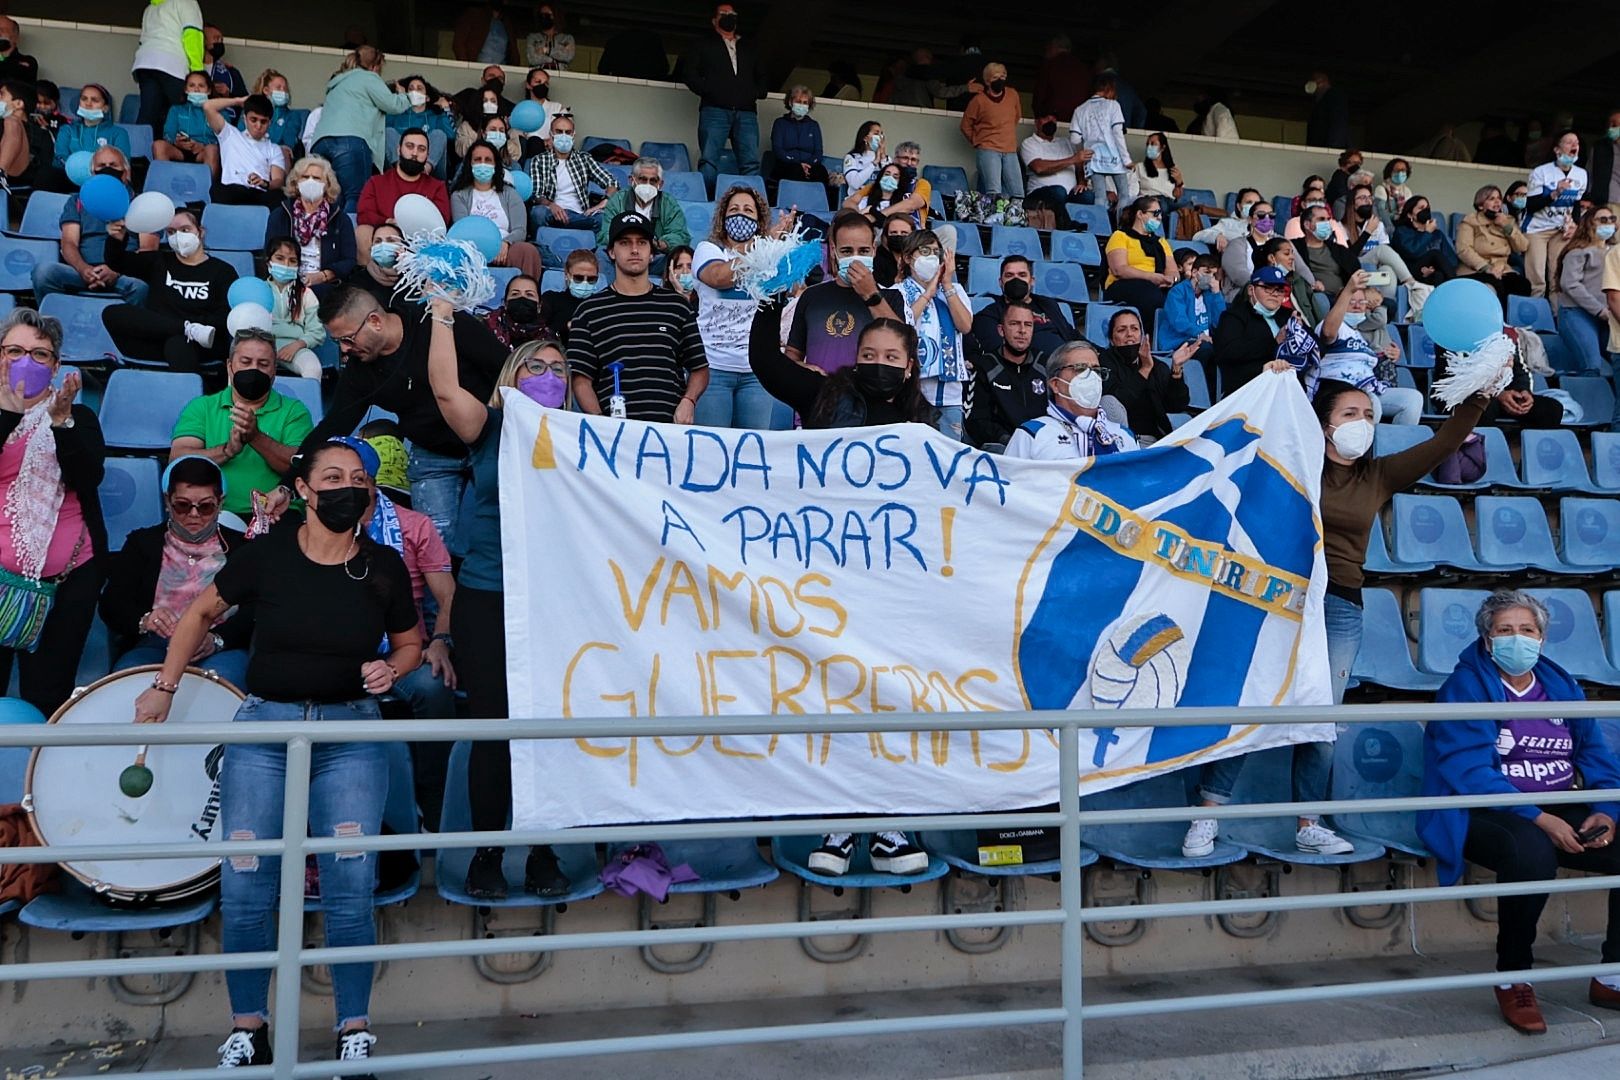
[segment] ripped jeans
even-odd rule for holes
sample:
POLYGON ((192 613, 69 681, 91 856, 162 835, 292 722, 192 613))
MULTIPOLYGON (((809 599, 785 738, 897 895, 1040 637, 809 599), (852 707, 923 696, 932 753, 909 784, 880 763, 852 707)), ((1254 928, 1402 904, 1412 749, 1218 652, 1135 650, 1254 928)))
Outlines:
MULTIPOLYGON (((309 832, 314 837, 379 835, 390 774, 383 744, 316 743, 313 752, 309 799, 309 832)), ((271 839, 282 836, 286 756, 284 744, 229 744, 224 755, 221 777, 221 822, 227 838, 236 840, 271 839)), ((226 859, 220 873, 224 952, 268 951, 275 947, 280 875, 280 858, 248 856, 226 859)), ((323 854, 318 856, 326 946, 375 945, 374 893, 377 867, 376 852, 323 854)), ((272 701, 249 695, 236 713, 236 721, 377 720, 381 714, 373 698, 328 704, 272 701)), ((335 964, 332 971, 338 1027, 368 1018, 374 964, 335 964)), ((226 978, 233 1015, 268 1017, 269 970, 227 971, 226 978)))

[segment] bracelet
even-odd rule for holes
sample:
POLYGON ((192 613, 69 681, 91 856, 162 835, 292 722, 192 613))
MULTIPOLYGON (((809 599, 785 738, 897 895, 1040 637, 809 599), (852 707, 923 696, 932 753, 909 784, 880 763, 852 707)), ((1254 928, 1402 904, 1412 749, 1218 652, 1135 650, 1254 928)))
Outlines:
POLYGON ((142 615, 138 621, 138 630, 145 632, 148 630, 148 621, 154 612, 150 610, 142 615))
POLYGON ((178 690, 178 683, 170 684, 165 684, 162 680, 161 673, 154 675, 152 685, 153 689, 173 695, 178 690))
POLYGON ((385 661, 385 666, 389 670, 391 677, 391 683, 397 683, 400 677, 399 673, 392 663, 385 661))
POLYGON ((441 319, 435 316, 436 317, 432 317, 432 321, 442 326, 453 328, 454 324, 453 318, 447 319, 441 319))

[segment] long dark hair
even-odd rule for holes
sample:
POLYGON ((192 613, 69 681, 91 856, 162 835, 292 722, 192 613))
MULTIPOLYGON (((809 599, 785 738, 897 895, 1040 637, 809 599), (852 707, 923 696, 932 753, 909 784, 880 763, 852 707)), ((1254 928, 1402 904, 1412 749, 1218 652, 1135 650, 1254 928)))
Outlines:
POLYGON ((870 150, 868 143, 871 131, 882 126, 881 122, 876 120, 869 120, 862 123, 858 129, 855 138, 855 142, 850 154, 859 155, 870 150))
MULTIPOLYGON (((1331 422, 1331 417, 1339 399, 1348 393, 1358 393, 1368 397, 1367 392, 1349 383, 1332 379, 1323 379, 1318 382, 1312 402, 1313 412, 1324 432, 1331 422)), ((1369 451, 1350 465, 1352 479, 1363 480, 1370 472, 1374 454, 1369 451)), ((1324 469, 1328 460, 1324 454, 1324 469)))
POLYGON ((498 192, 503 191, 507 184, 505 176, 506 168, 501 151, 496 149, 487 139, 481 137, 470 144, 459 169, 452 190, 460 191, 471 186, 473 182, 471 171, 473 151, 481 147, 489 150, 494 157, 495 172, 492 181, 493 190, 498 192))
POLYGON ((1160 156, 1157 162, 1147 156, 1144 150, 1143 166, 1148 176, 1157 178, 1161 167, 1168 173, 1175 165, 1169 142, 1164 132, 1158 131, 1149 134, 1148 139, 1156 138, 1160 140, 1160 156))
MULTIPOLYGON (((437 103, 438 99, 447 96, 439 90, 421 74, 409 74, 400 79, 396 80, 396 85, 406 89, 410 83, 418 80, 423 83, 428 99, 425 106, 425 111, 441 114, 445 112, 437 103)), ((406 92, 403 88, 401 92, 406 92)))
POLYGON ((1164 200, 1155 195, 1146 195, 1140 197, 1119 213, 1119 229, 1136 238, 1144 252, 1153 262, 1156 273, 1162 273, 1165 268, 1166 257, 1164 250, 1163 233, 1157 236, 1147 233, 1138 226, 1138 217, 1154 203, 1158 203, 1163 213, 1164 200))
MULTIPOLYGON (((872 333, 882 330, 900 334, 912 363, 908 375, 893 399, 894 406, 911 422, 930 424, 934 423, 935 411, 921 392, 917 334, 914 327, 902 321, 883 317, 875 319, 860 331, 857 347, 872 333)), ((827 377, 815 401, 809 426, 822 428, 834 426, 838 416, 839 407, 846 399, 861 394, 854 382, 854 367, 850 366, 827 377)))
POLYGON ((868 196, 868 206, 874 209, 881 206, 890 206, 908 197, 911 192, 911 182, 906 170, 892 162, 880 168, 871 181, 871 190, 868 196), (880 185, 881 178, 891 169, 898 170, 898 185, 893 193, 883 192, 880 185))
MULTIPOLYGON (((305 287, 300 278, 295 278, 288 288, 288 298, 289 320, 296 322, 300 320, 302 295, 305 287)), ((279 251, 285 248, 290 248, 296 261, 300 256, 299 244, 290 236, 281 236, 270 241, 266 248, 265 255, 267 266, 270 259, 279 251)))

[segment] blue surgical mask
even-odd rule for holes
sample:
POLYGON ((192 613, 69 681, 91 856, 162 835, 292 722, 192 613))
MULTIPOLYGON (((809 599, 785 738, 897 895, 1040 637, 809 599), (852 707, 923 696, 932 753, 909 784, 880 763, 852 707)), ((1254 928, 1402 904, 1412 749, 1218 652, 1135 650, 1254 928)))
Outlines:
POLYGON ((1524 210, 1527 204, 1527 200, 1525 196, 1518 196, 1509 200, 1509 204, 1516 210, 1524 210))
POLYGON ((595 283, 584 281, 576 281, 570 280, 568 284, 568 292, 577 299, 584 299, 593 295, 596 288, 595 283))
POLYGON ((1613 238, 1616 232, 1616 226, 1613 224, 1596 225, 1595 234, 1601 240, 1607 241, 1613 238))
POLYGON ((1503 672, 1511 676, 1524 675, 1533 669, 1541 654, 1541 642, 1536 638, 1516 634, 1495 637, 1490 640, 1490 651, 1492 659, 1503 672))
POLYGON ((574 145, 574 136, 570 133, 560 133, 554 135, 552 139, 552 147, 555 152, 565 155, 571 153, 574 145))
POLYGON ((1158 160, 1161 155, 1161 150, 1159 146, 1155 145, 1150 145, 1146 147, 1145 153, 1148 160, 1158 160))
POLYGON ((847 284, 849 280, 849 270, 852 265, 858 263, 870 271, 873 265, 873 256, 849 256, 838 258, 838 277, 847 284))
POLYGON ((1151 217, 1143 218, 1144 227, 1146 232, 1152 235, 1159 235, 1162 231, 1162 223, 1159 218, 1151 217))
POLYGON ((1556 156, 1556 162, 1560 167, 1567 168, 1573 166, 1576 161, 1576 157, 1572 155, 1560 154, 1556 156))
POLYGON ((1316 238, 1324 241, 1329 239, 1332 235, 1332 224, 1330 220, 1324 220, 1316 223, 1313 229, 1313 232, 1316 238))
POLYGON ((693 289, 695 282, 695 278, 693 274, 689 272, 683 272, 676 276, 677 282, 682 290, 689 292, 693 289))
POLYGON ((94 124, 102 121, 106 112, 102 109, 96 109, 80 106, 77 110, 77 114, 83 121, 94 124))
POLYGON ((479 183, 488 183, 493 180, 495 173, 495 165, 488 163, 476 163, 469 168, 474 180, 479 183))
POLYGON ((208 94, 205 92, 186 92, 186 99, 190 105, 199 107, 205 104, 208 99, 208 94))
POLYGON ((1367 312, 1349 312, 1344 315, 1343 320, 1343 324, 1353 328, 1359 326, 1364 322, 1367 317, 1367 312))
POLYGON ((1391 178, 1392 182, 1397 185, 1404 185, 1408 178, 1408 172, 1399 170, 1392 173, 1391 178))
POLYGON ((883 140, 883 136, 879 134, 871 134, 868 140, 869 149, 875 153, 881 147, 883 140))
POLYGON ((802 102, 795 102, 790 105, 790 112, 795 118, 802 119, 808 116, 810 109, 809 104, 802 102))
POLYGON ((290 94, 286 91, 277 90, 270 91, 268 95, 273 106, 277 108, 282 108, 287 106, 290 101, 290 94))
POLYGON ((375 242, 370 249, 370 260, 382 267, 389 268, 393 267, 396 263, 399 251, 399 245, 394 242, 375 242))
POLYGON ((1620 141, 1620 127, 1610 127, 1606 129, 1605 137, 1612 141, 1620 141))
POLYGON ((298 267, 277 263, 271 263, 268 267, 268 274, 273 281, 285 284, 296 280, 298 273, 298 267))
POLYGON ((489 131, 485 133, 485 139, 489 142, 491 146, 498 150, 503 149, 507 142, 507 135, 504 131, 489 131))
POLYGON ((899 183, 898 177, 888 174, 884 174, 879 181, 879 187, 885 193, 891 193, 898 189, 899 183))

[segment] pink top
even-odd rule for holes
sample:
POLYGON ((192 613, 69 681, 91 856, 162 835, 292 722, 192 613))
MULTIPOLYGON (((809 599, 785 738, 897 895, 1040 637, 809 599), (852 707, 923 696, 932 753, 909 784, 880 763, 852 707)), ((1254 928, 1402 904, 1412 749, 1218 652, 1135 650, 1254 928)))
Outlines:
MULTIPOLYGON (((65 493, 41 574, 42 579, 57 576, 67 570, 76 544, 84 537, 74 567, 85 565, 94 555, 93 542, 86 531, 82 509, 76 494, 69 488, 65 493)), ((5 497, 20 471, 25 451, 25 440, 13 438, 0 451, 0 566, 13 573, 23 572, 12 543, 12 521, 3 511, 5 497)))
MULTIPOLYGON (((426 590, 426 573, 450 572, 452 568, 450 555, 431 517, 395 503, 404 544, 403 559, 410 577, 414 598, 419 616, 419 629, 423 629, 422 622, 422 603, 426 590)), ((448 632, 448 627, 440 627, 441 631, 448 632)))

